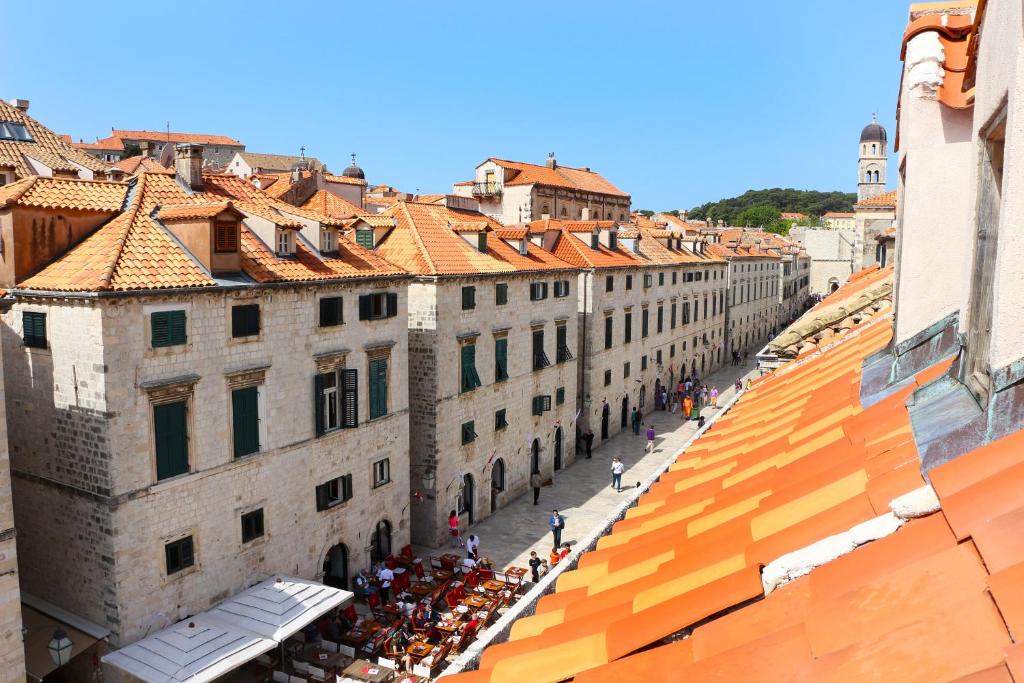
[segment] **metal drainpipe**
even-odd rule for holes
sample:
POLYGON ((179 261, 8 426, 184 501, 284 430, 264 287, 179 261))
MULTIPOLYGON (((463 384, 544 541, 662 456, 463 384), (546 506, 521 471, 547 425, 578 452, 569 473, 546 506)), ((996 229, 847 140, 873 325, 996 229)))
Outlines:
POLYGON ((586 374, 585 366, 586 358, 586 345, 588 326, 588 305, 589 283, 593 272, 584 272, 582 338, 578 347, 577 363, 578 385, 578 395, 577 410, 582 411, 587 410, 587 415, 588 429, 590 429, 589 420, 589 411, 585 404, 586 388, 585 384, 586 374))

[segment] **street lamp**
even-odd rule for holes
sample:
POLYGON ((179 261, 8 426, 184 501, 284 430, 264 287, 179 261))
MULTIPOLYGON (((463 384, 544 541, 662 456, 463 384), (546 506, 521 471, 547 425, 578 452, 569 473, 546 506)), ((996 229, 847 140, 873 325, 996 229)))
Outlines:
POLYGON ((48 643, 47 648, 54 663, 59 667, 66 665, 71 659, 73 647, 73 643, 68 637, 64 630, 59 627, 54 631, 51 641, 48 643))
POLYGON ((422 476, 422 482, 426 490, 433 490, 436 482, 436 474, 434 470, 426 467, 422 476))

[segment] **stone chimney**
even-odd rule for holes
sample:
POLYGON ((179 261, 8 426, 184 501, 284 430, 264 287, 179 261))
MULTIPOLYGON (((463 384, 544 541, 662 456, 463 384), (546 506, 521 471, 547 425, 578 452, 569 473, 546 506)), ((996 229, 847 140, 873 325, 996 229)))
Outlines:
POLYGON ((112 167, 107 169, 105 173, 106 180, 111 181, 120 181, 124 180, 126 173, 121 169, 112 167))
POLYGON ((590 215, 591 209, 588 207, 583 207, 581 210, 581 220, 587 221, 590 220, 590 215))
POLYGON ((29 100, 23 99, 10 99, 9 104, 17 109, 23 113, 28 113, 30 103, 29 100))
POLYGON ((203 149, 201 145, 192 143, 178 143, 175 148, 175 167, 176 175, 180 182, 197 191, 203 188, 202 174, 203 158, 203 149))
POLYGON ((553 170, 557 168, 557 162, 555 158, 555 152, 549 152, 546 164, 548 168, 553 170))
POLYGON ((680 217, 683 222, 687 221, 688 215, 688 211, 684 209, 680 211, 680 217))

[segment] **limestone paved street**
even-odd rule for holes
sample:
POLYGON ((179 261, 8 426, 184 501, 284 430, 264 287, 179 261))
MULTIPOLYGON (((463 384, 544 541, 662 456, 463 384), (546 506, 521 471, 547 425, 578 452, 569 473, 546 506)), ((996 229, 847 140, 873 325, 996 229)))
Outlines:
MULTIPOLYGON (((593 458, 588 460, 581 454, 573 464, 555 475, 553 485, 542 488, 538 506, 532 505, 532 490, 526 493, 464 532, 477 534, 481 540, 481 554, 491 559, 496 567, 503 568, 511 565, 526 566, 532 549, 545 559, 553 546, 547 520, 552 509, 558 509, 567 521, 561 542, 572 544, 585 537, 613 512, 627 494, 627 486, 634 486, 655 471, 665 458, 683 446, 697 428, 697 421, 682 422, 678 409, 675 415, 666 411, 654 411, 646 416, 641 435, 637 436, 627 429, 593 451, 593 458), (621 458, 626 467, 623 477, 623 490, 620 494, 611 488, 610 463, 615 456, 621 458), (653 454, 645 454, 646 439, 643 433, 652 422, 657 433, 656 445, 653 454)), ((727 366, 701 380, 709 386, 717 386, 720 392, 719 405, 725 405, 734 393, 733 384, 738 376, 745 378, 759 376, 754 361, 742 367, 727 366)), ((437 549, 415 546, 415 555, 423 557, 447 552, 447 546, 437 549)), ((710 418, 717 410, 705 407, 703 415, 710 418)))

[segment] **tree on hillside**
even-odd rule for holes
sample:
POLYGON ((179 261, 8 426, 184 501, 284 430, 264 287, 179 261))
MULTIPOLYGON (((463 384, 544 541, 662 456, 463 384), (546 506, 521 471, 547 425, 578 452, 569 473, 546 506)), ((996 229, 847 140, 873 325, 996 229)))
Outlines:
POLYGON ((654 212, 650 210, 644 209, 640 209, 636 212, 646 217, 654 216, 654 212))
POLYGON ((745 209, 736 215, 734 225, 745 227, 760 227, 766 229, 777 224, 780 219, 780 211, 776 207, 769 204, 763 204, 745 209))
POLYGON ((122 154, 122 158, 129 158, 135 156, 141 155, 142 152, 140 147, 137 144, 131 143, 124 145, 124 150, 122 154))
POLYGON ((852 193, 808 191, 785 188, 773 188, 760 190, 750 190, 738 197, 727 198, 697 206, 689 211, 689 216, 695 219, 704 219, 714 222, 720 219, 732 224, 736 224, 738 215, 744 210, 763 205, 771 205, 781 212, 799 212, 815 218, 829 211, 851 211, 857 196, 852 193))

